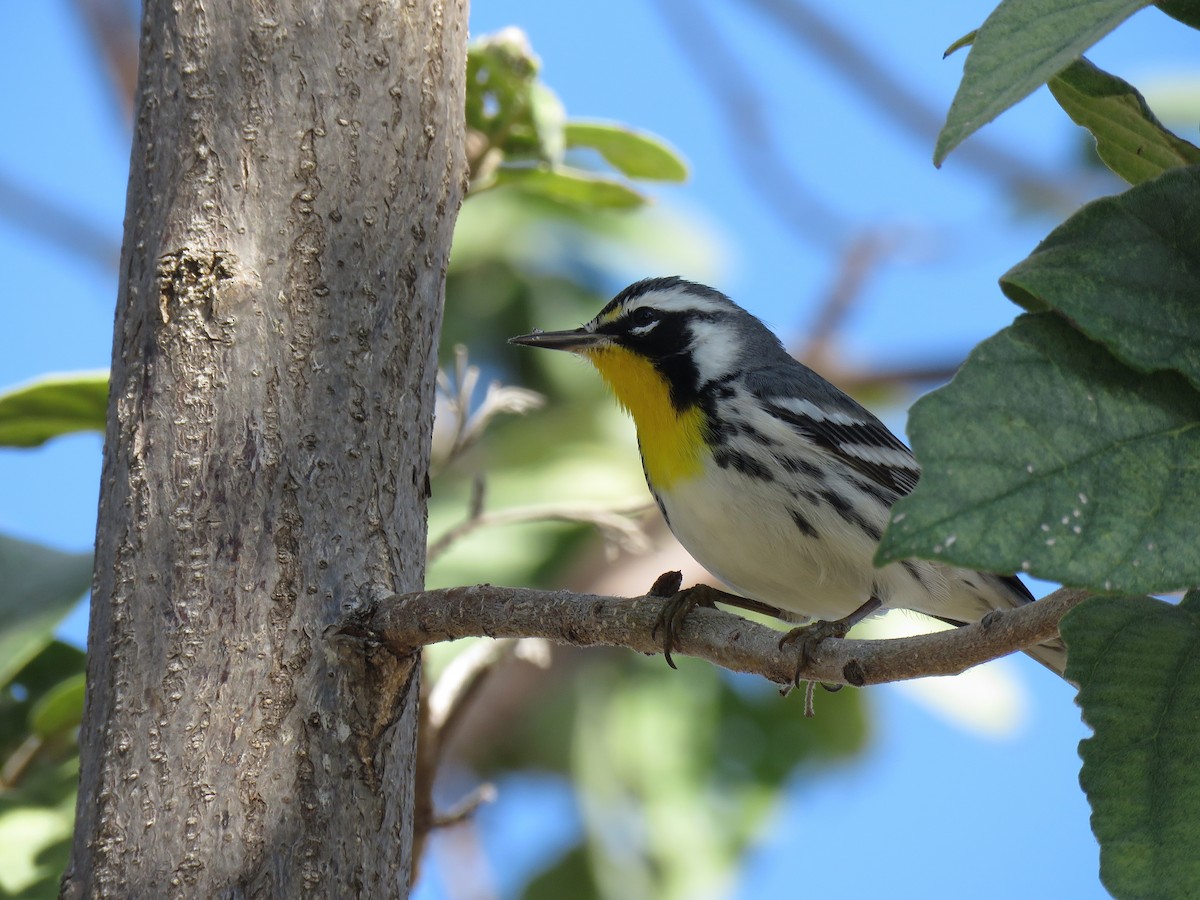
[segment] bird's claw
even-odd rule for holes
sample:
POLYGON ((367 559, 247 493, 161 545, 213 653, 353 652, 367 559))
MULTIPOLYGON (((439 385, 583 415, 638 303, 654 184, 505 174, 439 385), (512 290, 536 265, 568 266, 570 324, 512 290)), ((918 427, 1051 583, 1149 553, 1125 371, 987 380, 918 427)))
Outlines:
POLYGON ((668 597, 660 611, 652 631, 652 638, 658 637, 661 631, 664 658, 671 668, 678 669, 672 658, 672 651, 677 649, 677 637, 687 616, 698 606, 714 608, 713 602, 700 596, 695 588, 679 591, 678 586, 682 582, 678 572, 662 575, 656 582, 648 595, 668 597), (671 585, 673 580, 673 594, 660 590, 671 585), (669 576, 674 576, 672 580, 667 580, 669 576))
POLYGON ((855 623, 846 619, 830 620, 820 620, 791 629, 780 638, 778 645, 780 651, 791 645, 797 646, 797 664, 793 682, 798 688, 804 679, 800 676, 812 665, 815 652, 819 644, 829 638, 843 639, 855 623))

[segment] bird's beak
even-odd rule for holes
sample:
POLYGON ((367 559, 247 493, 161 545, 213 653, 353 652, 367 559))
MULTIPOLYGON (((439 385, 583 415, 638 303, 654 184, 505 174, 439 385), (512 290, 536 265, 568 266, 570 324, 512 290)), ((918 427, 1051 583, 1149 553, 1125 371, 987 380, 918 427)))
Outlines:
POLYGON ((610 342, 607 335, 590 332, 583 328, 573 330, 552 332, 535 331, 529 334, 509 338, 508 343, 527 346, 577 352, 600 347, 610 342))

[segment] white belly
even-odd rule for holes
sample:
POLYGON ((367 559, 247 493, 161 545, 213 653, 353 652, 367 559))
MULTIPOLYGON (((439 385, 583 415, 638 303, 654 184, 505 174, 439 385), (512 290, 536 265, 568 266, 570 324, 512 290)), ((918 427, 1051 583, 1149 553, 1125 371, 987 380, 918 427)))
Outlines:
MULTIPOLYGON (((836 620, 853 612, 874 595, 888 608, 906 608, 963 621, 976 621, 991 609, 1014 606, 1015 599, 972 572, 923 561, 896 562, 878 570, 872 563, 877 542, 826 502, 811 503, 791 494, 786 484, 745 475, 730 468, 721 469, 709 458, 700 477, 676 483, 659 497, 673 533, 698 562, 738 593, 804 617, 836 620), (821 536, 812 538, 793 518, 793 509, 821 536)), ((886 522, 886 509, 863 500, 858 509, 881 532, 886 522)))

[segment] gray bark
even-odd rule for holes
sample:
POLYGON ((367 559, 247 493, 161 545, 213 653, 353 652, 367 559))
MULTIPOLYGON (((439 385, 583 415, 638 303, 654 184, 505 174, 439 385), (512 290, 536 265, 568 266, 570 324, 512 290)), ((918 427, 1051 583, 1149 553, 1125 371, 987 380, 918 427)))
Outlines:
POLYGON ((77 829, 63 894, 72 897, 402 897, 410 879, 417 678, 412 659, 332 641, 327 627, 378 594, 417 590, 423 579, 427 477, 437 331, 452 226, 464 191, 463 112, 467 1, 325 3, 300 0, 148 0, 145 11, 99 519, 77 829))

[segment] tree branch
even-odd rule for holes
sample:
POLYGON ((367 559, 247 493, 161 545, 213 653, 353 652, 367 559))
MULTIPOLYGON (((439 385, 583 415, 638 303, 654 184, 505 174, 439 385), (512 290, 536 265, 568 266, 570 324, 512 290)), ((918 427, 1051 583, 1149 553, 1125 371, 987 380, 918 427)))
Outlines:
MULTIPOLYGON (((950 675, 1055 637, 1062 615, 1091 595, 1086 591, 1064 588, 1017 610, 994 613, 983 623, 915 637, 881 640, 827 640, 817 647, 808 666, 798 671, 795 651, 779 649, 780 632, 717 609, 697 608, 687 618, 677 636, 676 652, 700 658, 734 671, 756 674, 783 686, 802 680, 861 686, 937 675, 950 675)), ((399 655, 408 654, 427 644, 473 636, 504 637, 538 637, 573 646, 621 646, 649 655, 662 653, 661 641, 651 635, 665 600, 659 597, 620 598, 568 592, 478 585, 412 593, 382 600, 365 619, 342 628, 344 633, 371 636, 399 655)))

